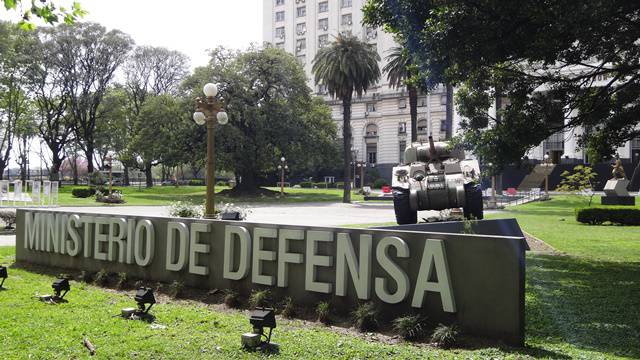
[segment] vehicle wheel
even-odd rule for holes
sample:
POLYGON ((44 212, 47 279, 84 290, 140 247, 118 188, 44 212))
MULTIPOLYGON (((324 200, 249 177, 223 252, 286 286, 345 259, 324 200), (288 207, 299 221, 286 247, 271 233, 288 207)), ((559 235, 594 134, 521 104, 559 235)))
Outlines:
POLYGON ((463 210, 464 215, 465 219, 475 219, 479 220, 483 219, 483 206, 482 191, 480 185, 476 183, 469 183, 464 185, 465 191, 465 200, 466 204, 463 210))
POLYGON ((392 192, 393 194, 394 209, 396 217, 397 222, 399 225, 410 224, 417 224, 417 211, 413 211, 410 206, 409 197, 410 190, 399 188, 394 188, 392 192))

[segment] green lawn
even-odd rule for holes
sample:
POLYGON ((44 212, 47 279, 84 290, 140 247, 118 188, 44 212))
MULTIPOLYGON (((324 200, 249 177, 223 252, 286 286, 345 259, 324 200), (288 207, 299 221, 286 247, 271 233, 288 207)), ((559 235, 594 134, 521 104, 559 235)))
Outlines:
MULTIPOLYGON (((542 202, 535 202, 508 208, 504 211, 497 214, 489 214, 487 218, 515 217, 523 230, 541 239, 559 251, 576 256, 609 261, 640 261, 640 226, 613 226, 609 225, 595 226, 578 223, 575 219, 574 208, 588 206, 588 199, 584 197, 568 195, 570 196, 552 196, 551 200, 542 202)), ((600 197, 594 197, 593 204, 600 204, 600 197)))
MULTIPOLYGON (((125 205, 167 205, 175 201, 187 201, 196 204, 204 204, 206 188, 202 186, 156 186, 149 188, 131 186, 131 187, 114 187, 122 192, 126 201, 125 205)), ((255 197, 233 198, 220 196, 216 197, 216 202, 247 203, 286 203, 309 202, 340 202, 342 198, 342 189, 300 189, 288 188, 284 190, 287 195, 283 199, 275 197, 255 197)), ((74 198, 71 193, 73 188, 82 186, 65 186, 60 189, 59 198, 59 206, 111 206, 97 203, 94 198, 74 198)), ((363 200, 363 195, 352 194, 352 200, 363 200)), ((226 187, 216 187, 216 192, 223 191, 226 187)), ((268 188, 278 192, 280 188, 268 188)))

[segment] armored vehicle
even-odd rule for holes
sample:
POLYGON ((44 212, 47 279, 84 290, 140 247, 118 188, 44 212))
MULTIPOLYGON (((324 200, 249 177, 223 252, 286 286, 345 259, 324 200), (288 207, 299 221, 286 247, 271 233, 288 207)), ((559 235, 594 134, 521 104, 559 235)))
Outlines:
POLYGON ((405 163, 393 168, 392 179, 392 189, 396 219, 398 224, 412 224, 417 223, 417 212, 423 210, 441 210, 455 208, 463 208, 464 217, 468 219, 483 219, 483 205, 480 179, 479 164, 477 160, 465 159, 464 150, 453 148, 446 142, 434 142, 430 135, 428 143, 414 143, 405 150, 405 163))

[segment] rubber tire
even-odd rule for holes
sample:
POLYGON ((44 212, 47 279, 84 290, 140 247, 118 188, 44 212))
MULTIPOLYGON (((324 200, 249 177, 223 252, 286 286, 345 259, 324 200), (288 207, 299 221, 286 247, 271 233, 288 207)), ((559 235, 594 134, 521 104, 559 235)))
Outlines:
POLYGON ((480 185, 475 183, 469 183, 464 185, 465 191, 465 201, 466 205, 463 209, 465 219, 470 219, 483 220, 483 204, 482 191, 480 185))
POLYGON ((409 195, 410 191, 406 189, 398 188, 393 188, 392 192, 393 194, 394 209, 396 218, 398 225, 413 224, 417 224, 417 211, 411 210, 409 199, 409 195))

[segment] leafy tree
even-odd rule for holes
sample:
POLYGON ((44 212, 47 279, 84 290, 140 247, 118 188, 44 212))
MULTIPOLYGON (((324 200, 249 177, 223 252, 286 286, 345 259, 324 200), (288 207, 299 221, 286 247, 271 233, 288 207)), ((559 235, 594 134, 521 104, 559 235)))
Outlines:
POLYGON ((98 110, 117 69, 123 64, 133 43, 129 36, 117 30, 106 31, 103 26, 93 23, 80 23, 72 25, 58 25, 52 35, 58 57, 54 59, 56 63, 62 70, 69 96, 70 109, 75 123, 74 133, 86 157, 89 174, 94 171, 95 132, 98 110))
POLYGON ((400 88, 406 85, 409 97, 411 124, 411 142, 417 142, 417 106, 418 90, 415 83, 416 79, 415 76, 417 72, 415 65, 413 65, 406 49, 402 47, 393 47, 390 51, 386 58, 387 62, 383 70, 387 75, 388 80, 391 87, 400 88))
POLYGON ((404 41, 428 89, 443 82, 460 87, 457 94, 458 110, 465 119, 462 123, 464 143, 477 154, 499 166, 517 161, 529 150, 554 133, 581 128, 581 144, 603 155, 612 155, 616 147, 640 134, 640 65, 637 60, 640 52, 640 31, 639 4, 635 2, 588 0, 579 2, 562 0, 542 4, 535 0, 513 1, 469 0, 456 1, 390 0, 368 0, 364 10, 366 23, 383 26, 404 41), (497 104, 497 116, 490 116, 489 108, 497 104))
POLYGON ((561 180, 557 190, 567 192, 575 192, 594 188, 594 182, 597 177, 597 173, 595 173, 591 167, 583 165, 574 166, 573 173, 566 171, 560 174, 561 180))
POLYGON ((23 30, 31 30, 35 29, 34 17, 39 18, 46 23, 53 25, 61 21, 67 24, 71 24, 80 18, 84 16, 87 12, 83 10, 78 2, 73 2, 70 10, 63 6, 56 5, 56 2, 49 0, 31 1, 30 7, 22 8, 22 4, 27 2, 20 0, 3 0, 5 9, 9 11, 19 11, 21 18, 19 25, 23 30))
MULTIPOLYGON (((245 52, 236 52, 218 48, 211 52, 211 60, 208 68, 199 68, 185 83, 185 91, 190 94, 190 100, 201 94, 204 83, 213 81, 219 84, 220 99, 224 101, 226 110, 229 115, 229 124, 216 127, 216 163, 218 169, 227 169, 233 171, 239 181, 233 192, 238 193, 255 193, 269 175, 276 173, 280 156, 286 156, 289 168, 296 169, 316 166, 326 159, 324 152, 331 154, 331 144, 335 138, 335 127, 326 104, 311 98, 304 71, 294 56, 278 48, 267 47, 263 49, 251 48, 245 52)), ((193 129, 204 140, 205 127, 196 125, 191 122, 193 129)), ((201 157, 205 155, 204 149, 206 145, 204 141, 199 144, 201 157)), ((193 104, 188 104, 189 114, 193 113, 193 104)))
POLYGON ((319 50, 314 59, 312 69, 317 83, 326 85, 330 96, 339 98, 342 102, 343 110, 343 148, 344 156, 343 160, 344 182, 343 202, 349 203, 351 199, 351 154, 352 138, 350 121, 352 97, 354 93, 359 97, 370 88, 376 84, 380 77, 380 70, 378 66, 379 56, 373 46, 364 42, 354 36, 339 34, 332 44, 319 50))

